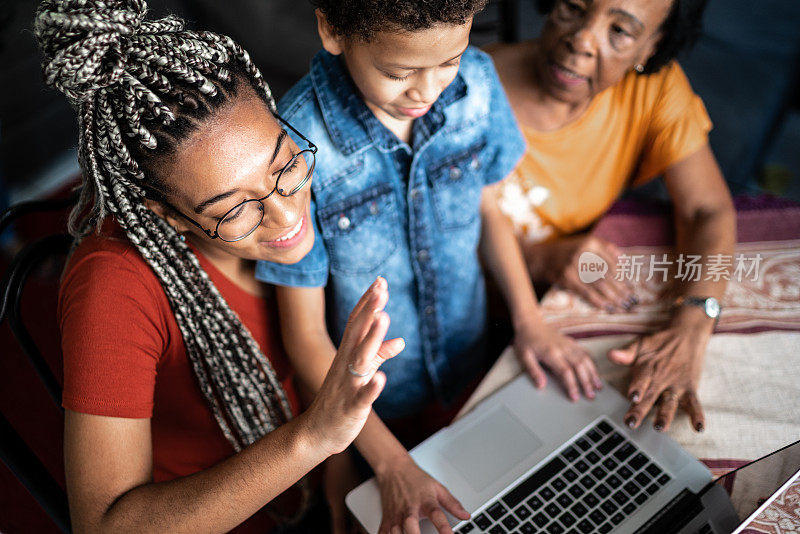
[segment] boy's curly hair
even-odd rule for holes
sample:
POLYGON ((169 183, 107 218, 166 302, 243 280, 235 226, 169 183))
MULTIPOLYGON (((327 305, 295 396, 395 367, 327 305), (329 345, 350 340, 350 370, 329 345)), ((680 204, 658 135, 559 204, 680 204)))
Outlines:
POLYGON ((488 0, 313 0, 313 4, 321 10, 336 35, 348 38, 358 38, 365 41, 371 40, 377 32, 384 30, 416 31, 429 28, 437 24, 463 24, 485 7, 488 0))

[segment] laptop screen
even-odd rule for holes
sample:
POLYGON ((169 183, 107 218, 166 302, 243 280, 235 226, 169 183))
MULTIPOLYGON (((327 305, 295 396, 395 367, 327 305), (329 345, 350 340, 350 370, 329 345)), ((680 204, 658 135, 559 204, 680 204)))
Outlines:
POLYGON ((715 482, 724 486, 729 494, 734 507, 741 522, 746 519, 753 513, 800 469, 800 440, 790 445, 732 471, 718 478, 715 482))

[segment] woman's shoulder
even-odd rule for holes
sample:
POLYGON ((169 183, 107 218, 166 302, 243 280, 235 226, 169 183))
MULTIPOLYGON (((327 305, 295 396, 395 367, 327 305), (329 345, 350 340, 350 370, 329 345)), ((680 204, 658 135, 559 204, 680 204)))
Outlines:
POLYGON ((107 221, 98 232, 94 232, 82 238, 66 265, 62 279, 61 290, 61 301, 77 293, 105 293, 107 301, 111 304, 116 299, 134 296, 143 303, 149 300, 157 305, 166 304, 166 297, 155 274, 119 225, 113 221, 107 221))
POLYGON ((683 102, 687 103, 695 96, 687 77, 677 61, 672 61, 656 72, 642 76, 634 71, 628 72, 616 88, 617 98, 622 99, 629 99, 634 102, 638 102, 649 107, 683 102))
POLYGON ((170 342, 179 335, 166 295, 149 266, 116 223, 107 222, 100 231, 84 237, 70 258, 61 283, 57 314, 61 337, 64 373, 63 405, 68 409, 79 412, 117 417, 148 418, 152 416, 154 383, 158 365, 170 347, 180 347, 170 342))
POLYGON ((119 224, 112 220, 106 220, 101 228, 81 238, 69 260, 65 272, 69 272, 88 260, 100 266, 109 267, 124 265, 136 270, 147 270, 147 264, 119 224))

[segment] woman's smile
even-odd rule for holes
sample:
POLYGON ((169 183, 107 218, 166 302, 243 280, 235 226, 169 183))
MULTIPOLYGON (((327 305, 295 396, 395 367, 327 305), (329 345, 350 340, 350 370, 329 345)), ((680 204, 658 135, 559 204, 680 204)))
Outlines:
POLYGON ((302 242, 307 232, 307 216, 303 215, 299 222, 287 232, 274 240, 261 242, 262 245, 270 247, 283 248, 291 248, 302 242))
POLYGON ((548 62, 550 73, 553 79, 562 86, 573 87, 585 84, 589 82, 589 77, 581 75, 555 62, 551 61, 548 62))

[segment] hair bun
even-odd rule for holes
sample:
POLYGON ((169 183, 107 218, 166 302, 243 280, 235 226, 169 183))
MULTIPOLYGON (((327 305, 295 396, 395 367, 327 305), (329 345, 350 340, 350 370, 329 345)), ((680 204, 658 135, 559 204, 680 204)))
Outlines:
POLYGON ((44 0, 37 10, 34 27, 35 33, 43 53, 43 67, 45 82, 63 92, 76 105, 90 97, 98 90, 115 84, 123 75, 126 58, 122 41, 130 38, 140 31, 147 8, 145 0, 44 0))

